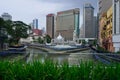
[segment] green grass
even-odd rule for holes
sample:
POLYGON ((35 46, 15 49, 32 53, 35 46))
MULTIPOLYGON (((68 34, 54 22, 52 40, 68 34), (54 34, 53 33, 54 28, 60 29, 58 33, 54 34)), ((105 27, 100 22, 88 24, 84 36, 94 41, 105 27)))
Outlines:
POLYGON ((94 62, 82 62, 78 65, 69 66, 67 63, 61 64, 63 65, 59 65, 56 63, 51 62, 53 61, 45 61, 45 63, 40 62, 38 61, 34 61, 31 63, 17 62, 1 61, 0 64, 0 80, 120 80, 120 64, 108 65, 98 64, 100 63, 96 64, 92 63, 94 62))

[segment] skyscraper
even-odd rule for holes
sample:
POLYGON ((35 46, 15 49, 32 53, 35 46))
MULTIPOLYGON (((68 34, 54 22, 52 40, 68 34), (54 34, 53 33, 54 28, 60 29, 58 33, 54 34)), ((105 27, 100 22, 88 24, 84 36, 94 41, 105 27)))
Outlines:
POLYGON ((108 10, 112 5, 112 0, 99 0, 99 4, 98 2, 99 8, 99 13, 101 17, 101 13, 102 14, 108 10))
POLYGON ((80 28, 80 38, 83 38, 84 37, 83 33, 84 35, 83 28, 83 23, 80 28))
POLYGON ((54 33, 55 23, 54 25, 55 19, 55 15, 53 14, 48 14, 46 17, 46 30, 48 35, 52 38, 54 38, 54 33))
POLYGON ((0 16, 5 20, 12 20, 12 16, 11 15, 7 13, 4 13, 0 16))
POLYGON ((74 34, 77 39, 79 36, 79 12, 80 12, 79 8, 75 8, 77 9, 74 9, 63 11, 57 13, 56 24, 56 31, 55 29, 56 33, 56 35, 57 37, 59 33, 63 36, 65 40, 73 40, 73 36, 74 34))
POLYGON ((98 36, 98 21, 97 23, 98 19, 97 21, 97 16, 94 16, 93 21, 93 23, 94 35, 96 39, 98 36))
POLYGON ((102 26, 105 26, 103 24, 103 20, 105 19, 103 19, 108 10, 112 5, 112 0, 99 0, 98 5, 99 7, 99 11, 98 9, 99 13, 99 31, 98 29, 99 33, 99 37, 98 35, 99 39, 99 44, 102 45, 102 41, 101 36, 102 38, 101 34, 102 30, 102 26))
POLYGON ((113 0, 113 35, 112 39, 114 48, 115 48, 115 52, 120 51, 120 0, 113 0))
POLYGON ((33 22, 33 27, 34 29, 38 29, 38 19, 34 19, 33 22))
POLYGON ((99 6, 99 45, 105 49, 109 51, 113 51, 114 50, 112 40, 112 33, 113 35, 112 31, 113 25, 112 24, 113 20, 112 22, 113 14, 113 9, 112 4, 113 4, 112 0, 99 0, 99 4, 98 2, 99 6))
POLYGON ((93 22, 94 22, 94 10, 93 6, 89 3, 86 3, 83 8, 83 28, 84 34, 84 38, 95 38, 95 30, 94 26, 95 26, 93 22))

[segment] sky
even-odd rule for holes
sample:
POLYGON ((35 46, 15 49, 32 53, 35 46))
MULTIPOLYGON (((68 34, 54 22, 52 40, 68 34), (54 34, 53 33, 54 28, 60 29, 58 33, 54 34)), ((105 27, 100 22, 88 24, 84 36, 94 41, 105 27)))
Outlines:
POLYGON ((19 20, 25 22, 27 24, 31 23, 33 20, 33 19, 37 18, 39 21, 39 27, 40 29, 44 27, 45 29, 46 25, 46 15, 50 13, 52 13, 56 14, 57 12, 67 10, 76 8, 80 8, 80 27, 82 24, 82 18, 83 14, 82 13, 83 9, 83 5, 86 3, 91 3, 95 9, 95 16, 97 13, 97 6, 98 8, 97 3, 98 3, 97 0, 1 0, 0 3, 0 15, 4 13, 5 12, 9 13, 12 17, 12 20, 15 21, 19 20))

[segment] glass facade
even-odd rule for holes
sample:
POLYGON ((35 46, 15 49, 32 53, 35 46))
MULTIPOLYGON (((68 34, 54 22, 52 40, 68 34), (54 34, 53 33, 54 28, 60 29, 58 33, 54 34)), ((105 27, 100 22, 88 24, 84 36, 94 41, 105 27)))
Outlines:
POLYGON ((57 13, 56 26, 56 34, 55 34, 57 37, 60 32, 61 34, 64 38, 66 40, 73 40, 73 36, 75 36, 75 38, 78 38, 79 36, 79 8, 75 8, 75 9, 68 10, 59 12, 57 13))
POLYGON ((75 14, 75 32, 78 39, 79 37, 79 32, 80 34, 79 25, 79 14, 75 14))
POLYGON ((38 19, 34 19, 33 21, 33 25, 34 29, 38 29, 38 19))

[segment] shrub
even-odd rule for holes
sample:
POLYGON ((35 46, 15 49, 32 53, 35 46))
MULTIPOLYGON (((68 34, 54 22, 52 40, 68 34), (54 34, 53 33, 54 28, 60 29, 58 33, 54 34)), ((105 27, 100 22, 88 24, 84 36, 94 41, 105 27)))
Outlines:
POLYGON ((1 61, 0 64, 0 80, 119 80, 120 78, 119 73, 120 75, 120 64, 108 65, 110 66, 101 64, 95 64, 91 62, 81 62, 80 65, 76 65, 70 66, 66 63, 62 65, 58 65, 57 63, 53 63, 52 61, 45 61, 45 63, 39 62, 40 61, 35 61, 31 63, 17 62, 1 61))

